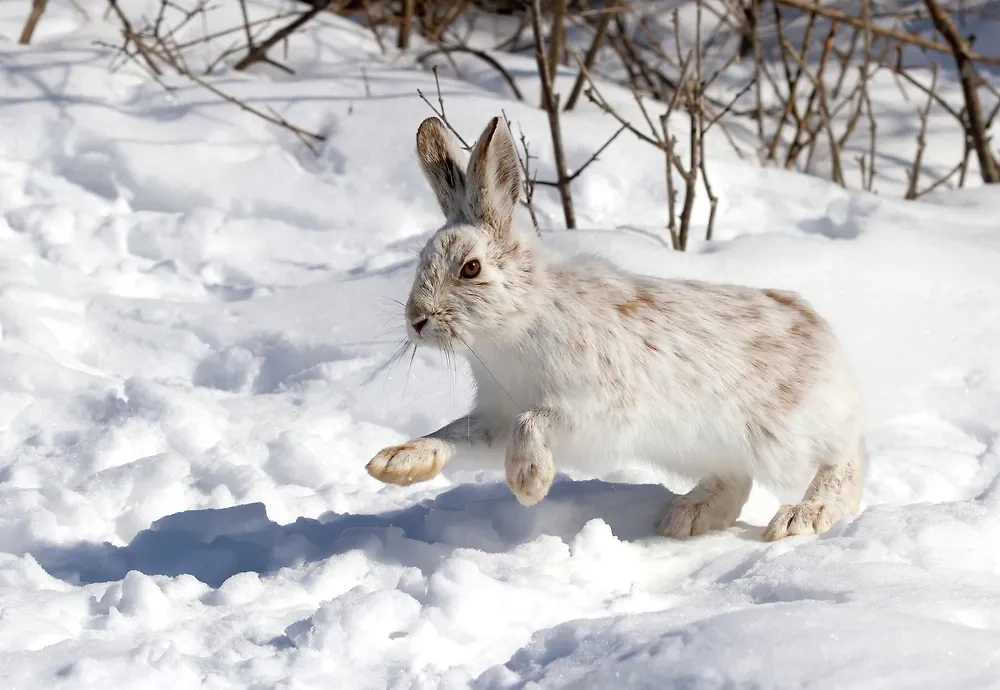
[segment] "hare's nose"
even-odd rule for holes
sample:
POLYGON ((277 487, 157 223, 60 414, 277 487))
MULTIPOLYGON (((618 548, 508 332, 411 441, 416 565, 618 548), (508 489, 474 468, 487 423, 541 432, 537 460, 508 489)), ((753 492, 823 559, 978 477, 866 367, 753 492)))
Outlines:
POLYGON ((411 324, 418 335, 419 335, 429 320, 425 317, 422 317, 411 324))

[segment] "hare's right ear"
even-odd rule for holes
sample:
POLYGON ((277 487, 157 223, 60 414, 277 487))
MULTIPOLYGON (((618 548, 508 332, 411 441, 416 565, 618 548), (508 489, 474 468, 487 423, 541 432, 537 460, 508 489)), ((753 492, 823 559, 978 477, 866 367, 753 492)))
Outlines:
POLYGON ((436 117, 431 117, 424 120, 418 128, 416 136, 416 148, 421 167, 436 196, 439 205, 447 220, 455 220, 463 214, 466 192, 466 183, 465 166, 459 158, 454 142, 442 121, 436 117))

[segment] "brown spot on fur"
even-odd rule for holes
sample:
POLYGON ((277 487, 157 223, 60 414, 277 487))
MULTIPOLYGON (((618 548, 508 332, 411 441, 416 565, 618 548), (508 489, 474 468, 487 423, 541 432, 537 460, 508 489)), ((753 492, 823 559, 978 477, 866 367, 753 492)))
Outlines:
POLYGON ((780 340, 774 338, 769 336, 757 336, 749 342, 748 347, 752 356, 763 359, 767 358, 782 351, 784 348, 780 340))
POLYGON ((777 440, 776 436, 773 432, 767 425, 760 423, 748 422, 746 426, 748 434, 752 440, 762 440, 766 442, 773 442, 777 440))
POLYGON ((631 317, 641 308, 654 308, 657 306, 655 300, 649 295, 645 293, 639 293, 632 299, 622 304, 616 305, 617 311, 624 317, 631 317))
MULTIPOLYGON (((763 293, 776 302, 784 306, 797 311, 806 328, 818 326, 821 321, 815 311, 798 296, 794 293, 786 291, 769 289, 764 289, 763 293)), ((797 324, 792 327, 793 332, 797 329, 804 330, 802 324, 797 324)))
MULTIPOLYGON (((802 403, 817 373, 817 358, 823 347, 823 331, 821 319, 803 299, 794 293, 778 290, 762 290, 763 295, 778 307, 777 313, 765 314, 767 304, 759 302, 756 306, 760 313, 756 324, 748 324, 750 332, 745 343, 747 357, 756 373, 751 375, 753 385, 759 389, 755 405, 748 410, 748 437, 751 443, 769 443, 774 441, 774 428, 782 428, 790 413, 802 403)), ((752 310, 743 307, 740 312, 749 316, 752 310)))
POLYGON ((785 291, 770 289, 764 289, 763 293, 776 302, 785 306, 795 306, 798 302, 794 294, 785 291))
POLYGON ((659 353, 660 351, 658 347, 648 340, 645 340, 644 343, 645 347, 652 352, 659 353))

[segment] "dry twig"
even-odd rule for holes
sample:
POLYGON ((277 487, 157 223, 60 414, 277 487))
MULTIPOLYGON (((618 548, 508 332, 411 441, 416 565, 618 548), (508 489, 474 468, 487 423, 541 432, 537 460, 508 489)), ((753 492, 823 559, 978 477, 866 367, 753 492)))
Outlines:
POLYGON ((926 138, 929 115, 933 104, 939 73, 939 65, 935 63, 931 83, 928 90, 929 94, 925 107, 917 112, 920 122, 920 127, 917 137, 917 146, 913 164, 908 176, 908 185, 905 198, 912 201, 918 197, 918 186, 922 168, 924 151, 926 146, 926 138))
POLYGON ((547 113, 553 146, 557 177, 557 185, 563 208, 565 222, 568 229, 574 229, 576 225, 562 139, 559 115, 559 97, 553 93, 548 62, 545 52, 541 24, 541 12, 539 0, 533 0, 530 8, 535 47, 535 55, 542 88, 542 106, 547 113))
POLYGON ((942 34, 948 43, 958 71, 966 108, 967 135, 970 137, 979 162, 982 178, 985 183, 1000 183, 1000 168, 990 148, 990 141, 977 89, 983 82, 974 65, 975 58, 968 45, 962 37, 950 16, 935 0, 924 0, 936 29, 942 34))
POLYGON ((524 100, 523 96, 512 75, 502 64, 485 52, 477 49, 462 45, 454 46, 442 46, 427 51, 418 56, 416 60, 421 63, 433 56, 440 54, 449 55, 453 53, 462 53, 474 56, 486 63, 499 73, 510 87, 515 97, 520 101, 524 100))
POLYGON ((37 25, 45 11, 47 6, 47 0, 33 0, 31 11, 20 36, 19 41, 20 45, 26 45, 30 43, 37 25))

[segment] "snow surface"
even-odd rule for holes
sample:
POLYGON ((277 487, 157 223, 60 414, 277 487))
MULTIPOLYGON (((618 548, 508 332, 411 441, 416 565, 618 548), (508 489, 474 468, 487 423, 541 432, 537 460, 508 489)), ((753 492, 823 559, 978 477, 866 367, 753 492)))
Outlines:
MULTIPOLYGON (((597 474, 567 465, 546 501, 526 510, 508 493, 500 468, 460 462, 430 483, 403 488, 380 485, 363 468, 381 447, 431 430, 467 410, 470 378, 429 351, 380 373, 403 333, 400 311, 422 241, 441 219, 412 154, 414 129, 429 112, 415 92, 434 93, 431 74, 381 56, 367 31, 333 19, 291 41, 295 79, 267 69, 213 78, 228 91, 330 137, 314 157, 297 139, 181 80, 173 97, 134 70, 109 71, 110 53, 93 40, 117 41, 112 25, 85 24, 69 4, 49 7, 32 47, 0 46, 0 688, 63 688, 987 688, 1000 683, 1000 196, 991 189, 940 190, 919 203, 895 201, 906 169, 885 170, 880 195, 844 190, 814 177, 754 167, 715 142, 710 163, 719 196, 718 241, 682 256, 664 248, 662 159, 643 145, 622 136, 574 187, 583 231, 546 231, 547 243, 603 253, 635 271, 798 289, 832 321, 860 372, 867 401, 870 468, 863 514, 822 536, 765 544, 759 537, 778 500, 756 490, 737 527, 682 543, 651 535, 657 510, 683 483, 654 469, 622 462, 597 474)), ((470 138, 501 108, 531 137, 543 177, 551 172, 544 115, 510 98, 505 86, 444 80, 449 117, 470 138)), ((583 161, 615 126, 592 108, 580 107, 563 124, 570 161, 583 161)), ((913 131, 888 127, 881 134, 885 155, 912 156, 913 131)), ((0 34, 16 38, 27 6, 1 3, 0 34)), ((933 137, 927 159, 946 170, 956 159, 952 138, 933 137)), ((543 189, 538 208, 546 228, 559 227, 558 199, 543 189)), ((524 62, 522 91, 538 93, 524 62)))

